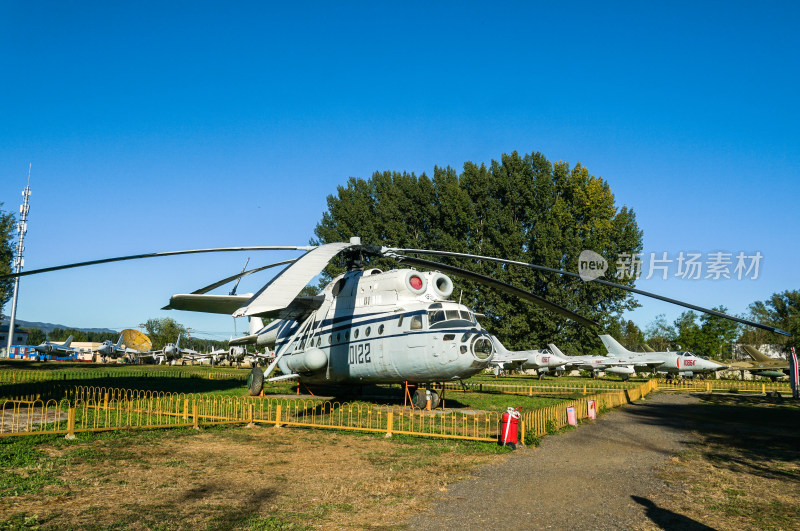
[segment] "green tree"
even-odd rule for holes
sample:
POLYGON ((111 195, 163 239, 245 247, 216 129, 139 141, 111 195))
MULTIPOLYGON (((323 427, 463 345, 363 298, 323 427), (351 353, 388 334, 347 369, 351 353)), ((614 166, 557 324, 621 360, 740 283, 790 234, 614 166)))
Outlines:
MULTIPOLYGON (((0 274, 8 274, 12 273, 12 269, 14 254, 15 228, 16 224, 15 215, 0 209, 0 274)), ((13 279, 0 280, 0 314, 5 306, 10 299, 13 293, 13 279)), ((0 207, 4 204, 0 201, 0 207)))
POLYGON ((703 337, 701 333, 701 329, 697 322, 697 314, 692 311, 685 311, 675 320, 674 325, 676 332, 676 337, 674 341, 681 350, 686 350, 699 353, 702 348, 703 337))
POLYGON ((645 329, 645 341, 653 350, 662 352, 667 350, 676 339, 676 334, 674 329, 667 320, 665 314, 659 314, 645 329))
MULTIPOLYGON (((700 318, 701 325, 700 330, 702 341, 702 346, 696 353, 708 357, 721 358, 731 357, 731 346, 735 341, 739 331, 739 327, 738 323, 707 314, 703 314, 700 318)), ((727 308, 723 306, 712 308, 722 313, 727 313, 727 308)))
POLYGON ((47 337, 44 331, 38 328, 27 328, 28 335, 27 344, 30 345, 38 345, 45 341, 46 341, 47 337))
MULTIPOLYGON (((368 180, 350 178, 345 186, 338 186, 336 195, 328 195, 328 208, 316 228, 312 245, 345 240, 358 234, 366 244, 435 249, 493 256, 575 271, 579 253, 588 248, 608 258, 612 277, 618 253, 640 253, 642 236, 633 211, 625 207, 617 208, 608 184, 579 164, 572 168, 565 162, 551 163, 540 152, 522 156, 514 151, 488 166, 467 162, 459 175, 454 169, 434 167, 433 178, 398 172, 377 172, 368 180)), ((455 277, 457 297, 483 315, 482 325, 502 338, 509 348, 531 348, 551 342, 570 343, 584 353, 600 345, 595 330, 589 330, 544 309, 455 277)), ((623 312, 638 305, 628 293, 622 290, 520 267, 509 267, 494 262, 448 259, 451 264, 519 286, 607 326, 623 312)), ((333 264, 326 269, 323 282, 343 271, 341 264, 333 264)), ((398 263, 381 258, 370 265, 389 269, 398 263)), ((633 279, 620 279, 620 283, 633 284, 633 279)))
POLYGON ((645 341, 643 332, 633 321, 622 319, 613 320, 607 327, 606 332, 619 341, 622 345, 630 350, 637 351, 642 351, 642 346, 645 341))
POLYGON ((49 341, 56 342, 64 342, 69 336, 73 337, 72 341, 77 342, 84 342, 88 341, 88 335, 86 331, 69 328, 65 329, 57 328, 50 331, 47 335, 49 341))
MULTIPOLYGON (((682 313, 674 323, 675 335, 674 342, 678 348, 689 351, 702 356, 717 358, 725 356, 724 348, 731 345, 737 337, 738 325, 734 322, 706 314, 701 315, 698 325, 697 316, 693 311, 687 311, 682 313)), ((726 313, 727 309, 723 306, 713 308, 722 313, 726 313)))
POLYGON ((779 344, 786 350, 792 347, 800 351, 800 299, 800 290, 788 290, 782 293, 775 293, 768 300, 755 302, 749 306, 750 318, 757 322, 777 327, 790 333, 794 337, 789 337, 762 331, 758 329, 748 328, 742 333, 739 339, 740 342, 756 344, 765 343, 774 343, 779 344))
MULTIPOLYGON (((146 334, 151 341, 153 350, 160 350, 167 344, 176 342, 179 334, 186 335, 187 331, 186 327, 178 323, 173 318, 158 318, 156 319, 148 319, 145 323, 141 325, 144 329, 146 334)), ((184 339, 181 346, 184 346, 184 339)))

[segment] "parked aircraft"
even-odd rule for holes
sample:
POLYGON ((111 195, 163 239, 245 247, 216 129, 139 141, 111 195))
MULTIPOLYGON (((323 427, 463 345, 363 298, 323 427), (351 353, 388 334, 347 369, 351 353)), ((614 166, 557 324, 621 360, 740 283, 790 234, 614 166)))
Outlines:
POLYGON ((491 336, 495 349, 495 354, 489 365, 495 369, 495 374, 498 375, 501 370, 510 369, 536 369, 540 380, 551 369, 564 365, 566 360, 548 349, 540 350, 508 351, 495 336, 491 336))
POLYGON ((688 351, 664 352, 634 353, 626 349, 609 335, 599 335, 610 356, 622 362, 630 363, 634 370, 642 372, 653 371, 659 373, 666 373, 668 377, 673 376, 693 377, 697 374, 708 374, 726 368, 726 366, 698 356, 688 351))
POLYGON ((621 376, 623 380, 628 380, 635 372, 633 365, 628 362, 607 356, 599 356, 585 355, 571 356, 565 355, 555 344, 549 344, 548 348, 566 362, 564 366, 566 370, 571 370, 576 369, 580 370, 591 371, 593 377, 596 378, 600 372, 604 372, 614 374, 621 376))
POLYGON ((152 351, 138 355, 140 359, 145 358, 152 358, 153 362, 160 365, 168 363, 173 365, 179 362, 180 359, 185 356, 189 359, 193 356, 202 356, 202 354, 194 350, 182 348, 180 346, 180 341, 182 334, 179 334, 176 343, 169 343, 159 350, 152 351))
POLYGON ((744 344, 743 348, 748 355, 754 360, 752 361, 746 361, 734 362, 729 365, 730 368, 742 371, 746 370, 756 376, 768 377, 773 381, 788 375, 789 369, 789 362, 786 360, 772 358, 762 353, 753 347, 744 344))
MULTIPOLYGON (((250 393, 258 393, 264 381, 278 366, 284 374, 278 379, 299 379, 305 382, 357 385, 373 382, 409 382, 422 385, 468 377, 484 369, 495 352, 488 333, 482 329, 469 307, 447 300, 453 289, 452 280, 441 272, 450 273, 519 297, 586 326, 595 327, 596 323, 534 294, 498 280, 447 264, 422 259, 415 255, 428 255, 498 263, 529 268, 579 279, 580 274, 529 263, 493 257, 433 250, 396 248, 362 245, 358 237, 347 243, 330 243, 318 246, 267 246, 201 249, 144 254, 102 259, 1 275, 0 279, 110 262, 165 256, 214 252, 264 250, 307 251, 253 295, 208 295, 211 289, 251 273, 255 270, 237 274, 190 294, 175 294, 166 308, 278 319, 234 342, 275 347, 276 357, 264 373, 257 368, 251 372, 250 393), (310 297, 299 296, 300 292, 338 253, 344 256, 348 271, 334 279, 319 295, 310 297), (368 258, 392 259, 435 271, 423 272, 408 268, 386 271, 364 267, 368 258)), ((697 311, 779 333, 789 334, 776 328, 597 278, 593 282, 676 304, 697 311)), ((425 399, 426 393, 418 389, 414 397, 425 399)))
MULTIPOLYGON (((122 332, 115 344, 110 340, 105 340, 100 346, 95 349, 95 353, 104 361, 108 358, 112 359, 116 359, 124 357, 132 361, 136 361, 142 352, 135 348, 130 348, 126 343, 126 338, 137 337, 131 333, 140 335, 147 338, 137 331, 128 329, 122 332)), ((146 345, 149 345, 149 340, 147 340, 146 345)))
POLYGON ((74 348, 70 346, 73 339, 73 335, 70 335, 65 342, 61 344, 45 341, 39 345, 34 347, 36 352, 39 354, 46 355, 64 356, 74 354, 80 351, 78 348, 74 348))

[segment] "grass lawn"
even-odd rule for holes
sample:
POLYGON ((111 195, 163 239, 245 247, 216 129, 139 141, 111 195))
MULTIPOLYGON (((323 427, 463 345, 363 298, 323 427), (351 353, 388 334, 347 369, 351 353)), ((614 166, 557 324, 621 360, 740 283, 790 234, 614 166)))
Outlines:
POLYGON ((58 437, 37 436, 0 439, 0 529, 239 529, 288 529, 366 527, 380 521, 387 528, 401 525, 407 515, 420 509, 449 484, 467 476, 474 466, 503 459, 508 450, 491 444, 398 437, 386 439, 381 436, 314 430, 260 428, 236 428, 184 429, 84 434, 71 442, 58 437))
POLYGON ((800 405, 796 401, 771 399, 763 396, 721 395, 700 395, 703 402, 694 412, 696 423, 693 441, 688 444, 688 449, 672 459, 662 471, 663 478, 678 487, 679 495, 664 501, 664 508, 683 514, 699 515, 697 520, 716 529, 800 529, 800 405))

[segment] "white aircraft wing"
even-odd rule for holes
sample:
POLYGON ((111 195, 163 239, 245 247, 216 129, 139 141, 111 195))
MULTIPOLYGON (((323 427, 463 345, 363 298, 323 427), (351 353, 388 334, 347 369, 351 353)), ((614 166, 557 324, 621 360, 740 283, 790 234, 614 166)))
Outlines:
POLYGON ((251 298, 253 294, 235 295, 218 295, 196 294, 176 294, 171 297, 169 304, 161 309, 170 309, 201 312, 207 313, 232 314, 248 302, 251 298))

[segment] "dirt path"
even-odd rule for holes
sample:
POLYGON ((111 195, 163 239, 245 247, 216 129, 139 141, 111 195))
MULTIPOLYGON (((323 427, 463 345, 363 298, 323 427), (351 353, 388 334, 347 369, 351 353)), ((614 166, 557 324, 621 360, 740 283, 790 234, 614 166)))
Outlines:
POLYGON ((476 478, 453 485, 430 510, 411 519, 408 528, 413 529, 617 529, 624 528, 653 529, 664 525, 684 529, 709 529, 686 517, 660 508, 650 500, 667 487, 654 471, 654 467, 664 463, 690 436, 686 428, 687 419, 676 415, 673 406, 697 403, 697 399, 687 395, 660 393, 602 416, 594 423, 557 436, 546 437, 539 448, 519 450, 512 458, 501 464, 480 469, 476 478))

